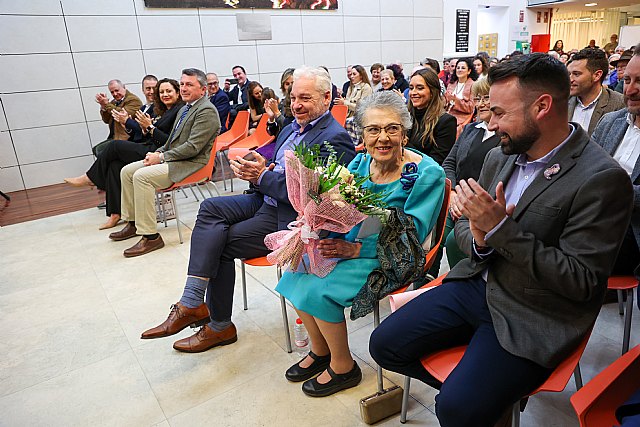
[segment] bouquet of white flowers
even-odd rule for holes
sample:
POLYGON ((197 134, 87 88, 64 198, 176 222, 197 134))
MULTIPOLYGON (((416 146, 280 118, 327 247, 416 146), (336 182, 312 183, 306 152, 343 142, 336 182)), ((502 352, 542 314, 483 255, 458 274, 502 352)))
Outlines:
POLYGON ((296 147, 294 151, 285 150, 286 180, 289 200, 299 215, 297 219, 288 225, 289 229, 269 234, 265 238, 265 245, 273 251, 267 257, 271 263, 297 270, 301 262, 306 272, 323 278, 335 267, 337 260, 322 257, 316 248, 320 230, 341 233, 346 233, 370 215, 382 215, 386 205, 383 200, 386 194, 374 193, 361 185, 369 178, 352 174, 340 164, 332 147, 325 141, 325 146, 331 154, 325 159, 320 156, 320 149, 318 145, 308 147, 302 144, 296 147), (305 257, 309 265, 304 262, 305 257))

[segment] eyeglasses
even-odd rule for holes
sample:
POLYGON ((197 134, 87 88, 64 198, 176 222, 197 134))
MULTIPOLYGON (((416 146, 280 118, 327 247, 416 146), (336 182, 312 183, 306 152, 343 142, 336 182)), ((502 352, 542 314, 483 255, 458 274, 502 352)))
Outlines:
POLYGON ((373 125, 371 126, 367 126, 363 128, 364 134, 369 137, 378 137, 383 129, 388 136, 394 136, 398 134, 403 130, 403 125, 396 123, 392 123, 382 128, 378 126, 373 125))
POLYGON ((485 95, 481 97, 479 96, 474 97, 473 100, 476 104, 480 104, 482 102, 487 103, 491 102, 490 101, 489 95, 485 95))

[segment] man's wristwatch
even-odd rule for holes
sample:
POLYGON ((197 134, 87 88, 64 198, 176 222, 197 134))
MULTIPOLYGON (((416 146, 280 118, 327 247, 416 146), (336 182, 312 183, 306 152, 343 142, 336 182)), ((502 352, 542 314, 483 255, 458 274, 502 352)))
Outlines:
POLYGON ((150 125, 146 127, 146 130, 148 133, 152 131, 155 127, 152 125, 150 125))
POLYGON ((164 163, 165 163, 164 156, 165 155, 161 152, 159 155, 159 159, 161 164, 164 163))

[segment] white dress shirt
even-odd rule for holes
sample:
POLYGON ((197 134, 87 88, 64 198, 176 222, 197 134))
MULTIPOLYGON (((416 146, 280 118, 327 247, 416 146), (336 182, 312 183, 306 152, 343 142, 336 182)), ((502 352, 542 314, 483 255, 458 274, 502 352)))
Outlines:
POLYGON ((620 144, 614 153, 613 157, 627 173, 631 176, 634 168, 640 156, 640 128, 634 124, 636 117, 629 113, 626 118, 629 125, 625 134, 620 144))

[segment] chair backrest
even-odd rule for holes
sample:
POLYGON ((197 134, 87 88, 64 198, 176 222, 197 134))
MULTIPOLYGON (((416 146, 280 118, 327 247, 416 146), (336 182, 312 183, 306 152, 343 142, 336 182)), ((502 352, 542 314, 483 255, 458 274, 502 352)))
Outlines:
POLYGON ((425 271, 429 270, 434 262, 443 238, 446 224, 446 220, 450 202, 451 182, 448 178, 445 178, 445 188, 444 197, 437 221, 434 227, 435 233, 435 240, 434 244, 427 253, 426 256, 425 271))
POLYGON ((230 129, 226 132, 218 136, 218 142, 220 150, 226 149, 228 145, 244 138, 247 136, 250 116, 249 111, 239 111, 230 129))
POLYGON ((574 394, 570 399, 578 417, 581 427, 594 427, 619 425, 615 415, 616 409, 629 398, 632 393, 640 387, 640 344, 619 358, 597 375, 588 383, 574 394))
POLYGON ((187 185, 203 182, 211 179, 212 174, 216 159, 218 146, 219 146, 218 140, 217 138, 213 140, 212 150, 207 164, 197 171, 183 180, 170 186, 167 190, 187 185))
POLYGON ((346 122, 346 120, 348 113, 348 107, 344 105, 334 105, 331 110, 331 112, 335 120, 339 123, 344 127, 346 122))
POLYGON ((274 137, 267 132, 267 126, 268 116, 264 113, 259 122, 255 132, 251 135, 230 144, 228 146, 229 149, 233 148, 252 149, 258 148, 263 146, 273 141, 274 137))

